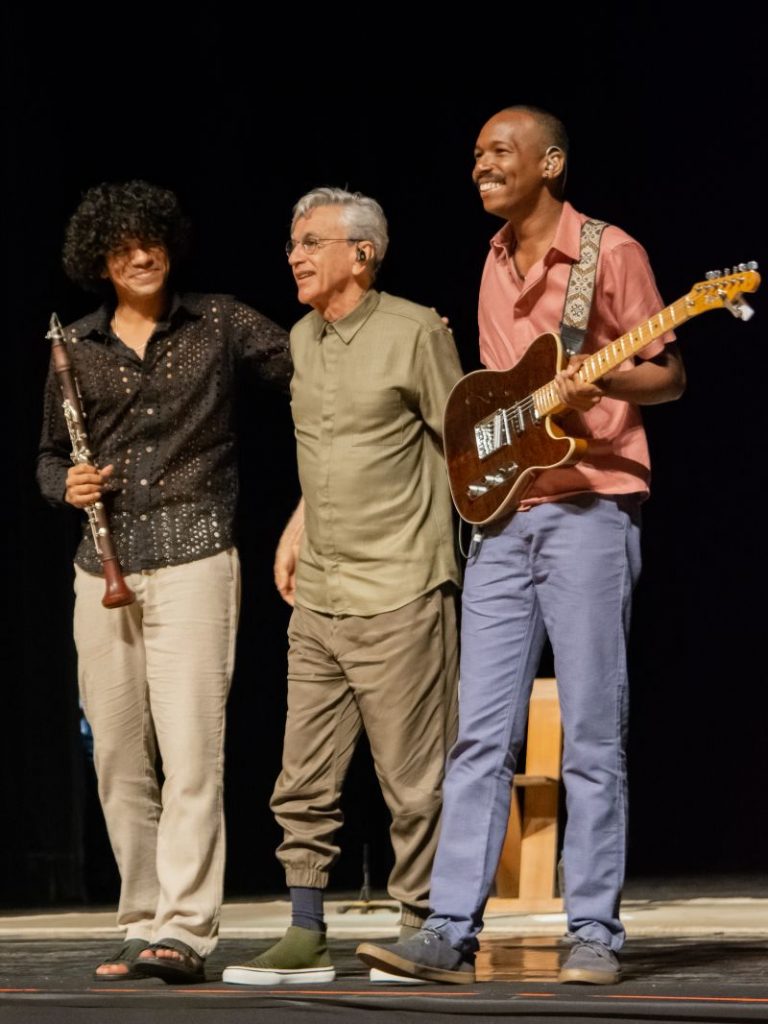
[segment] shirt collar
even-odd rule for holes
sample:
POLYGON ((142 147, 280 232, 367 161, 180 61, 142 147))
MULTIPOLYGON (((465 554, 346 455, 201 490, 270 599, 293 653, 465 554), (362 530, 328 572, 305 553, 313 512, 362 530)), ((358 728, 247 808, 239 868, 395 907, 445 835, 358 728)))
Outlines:
MULTIPOLYGON (((105 303, 96 310, 81 319, 76 326, 76 335, 81 338, 100 336, 109 338, 112 334, 111 323, 114 314, 114 303, 105 303)), ((157 330, 167 329, 176 318, 184 315, 196 319, 202 315, 202 310, 196 296, 192 295, 181 295, 173 292, 169 312, 163 320, 157 322, 157 330)))
POLYGON ((380 294, 374 289, 369 289, 355 307, 345 316, 336 321, 330 322, 325 321, 319 312, 313 311, 314 322, 313 327, 315 340, 319 342, 324 334, 332 331, 336 333, 345 344, 349 345, 354 337, 367 321, 380 302, 380 294))
MULTIPOLYGON (((569 202, 564 202, 556 231, 551 245, 545 258, 545 262, 552 262, 547 259, 550 253, 556 252, 566 259, 574 262, 578 261, 580 254, 581 220, 579 215, 569 202)), ((512 253, 516 246, 516 240, 511 223, 507 222, 490 240, 491 249, 495 250, 497 256, 501 255, 502 250, 512 253)))

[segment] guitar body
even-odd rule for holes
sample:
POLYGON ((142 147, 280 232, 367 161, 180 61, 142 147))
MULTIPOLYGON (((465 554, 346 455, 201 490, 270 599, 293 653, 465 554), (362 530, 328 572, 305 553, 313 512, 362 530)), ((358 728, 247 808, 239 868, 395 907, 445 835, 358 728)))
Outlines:
POLYGON ((508 371, 479 370, 469 374, 457 382, 449 396, 444 417, 444 445, 450 486, 454 503, 461 517, 469 523, 483 525, 512 512, 539 471, 575 462, 586 449, 586 441, 566 436, 549 415, 538 418, 533 411, 533 403, 523 401, 551 381, 566 362, 560 338, 549 332, 536 338, 517 365, 508 371), (508 415, 495 415, 505 409, 508 415), (514 408, 519 402, 524 408, 514 408))

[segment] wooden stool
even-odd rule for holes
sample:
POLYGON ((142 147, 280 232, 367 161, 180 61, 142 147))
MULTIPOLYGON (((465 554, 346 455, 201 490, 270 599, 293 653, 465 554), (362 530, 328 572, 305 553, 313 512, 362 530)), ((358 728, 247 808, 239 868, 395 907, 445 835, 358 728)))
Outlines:
POLYGON ((496 876, 495 898, 488 902, 490 911, 556 912, 563 910, 563 900, 555 895, 558 854, 558 810, 560 791, 562 748, 562 726, 555 678, 539 678, 534 681, 529 708, 525 764, 514 777, 509 824, 496 876))

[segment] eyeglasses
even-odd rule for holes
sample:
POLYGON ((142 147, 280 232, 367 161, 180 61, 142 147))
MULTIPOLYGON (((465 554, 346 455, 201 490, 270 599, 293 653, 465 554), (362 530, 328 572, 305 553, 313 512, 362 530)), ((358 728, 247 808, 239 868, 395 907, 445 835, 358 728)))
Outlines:
POLYGON ((285 244, 285 252, 289 257, 297 246, 301 246, 304 252, 311 255, 324 245, 336 242, 341 242, 354 243, 361 240, 357 238, 324 238, 312 236, 308 236, 300 240, 289 239, 285 244))

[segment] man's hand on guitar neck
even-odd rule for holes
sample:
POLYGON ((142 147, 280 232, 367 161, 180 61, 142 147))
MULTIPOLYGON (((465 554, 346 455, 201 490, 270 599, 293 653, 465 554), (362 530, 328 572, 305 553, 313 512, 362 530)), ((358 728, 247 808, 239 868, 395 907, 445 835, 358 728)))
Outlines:
POLYGON ((576 376, 579 368, 586 358, 586 355, 577 355, 571 357, 567 366, 556 374, 554 380, 558 395, 562 402, 571 409, 582 412, 586 412, 600 402, 605 394, 605 389, 593 383, 586 383, 579 380, 576 376))
POLYGON ((604 397, 645 405, 657 404, 678 399, 685 389, 686 379, 682 358, 675 343, 666 344, 661 353, 650 359, 639 359, 630 370, 615 370, 596 383, 582 382, 576 377, 579 367, 589 355, 572 356, 567 367, 556 374, 554 381, 560 398, 568 407, 581 412, 588 411, 604 397))

